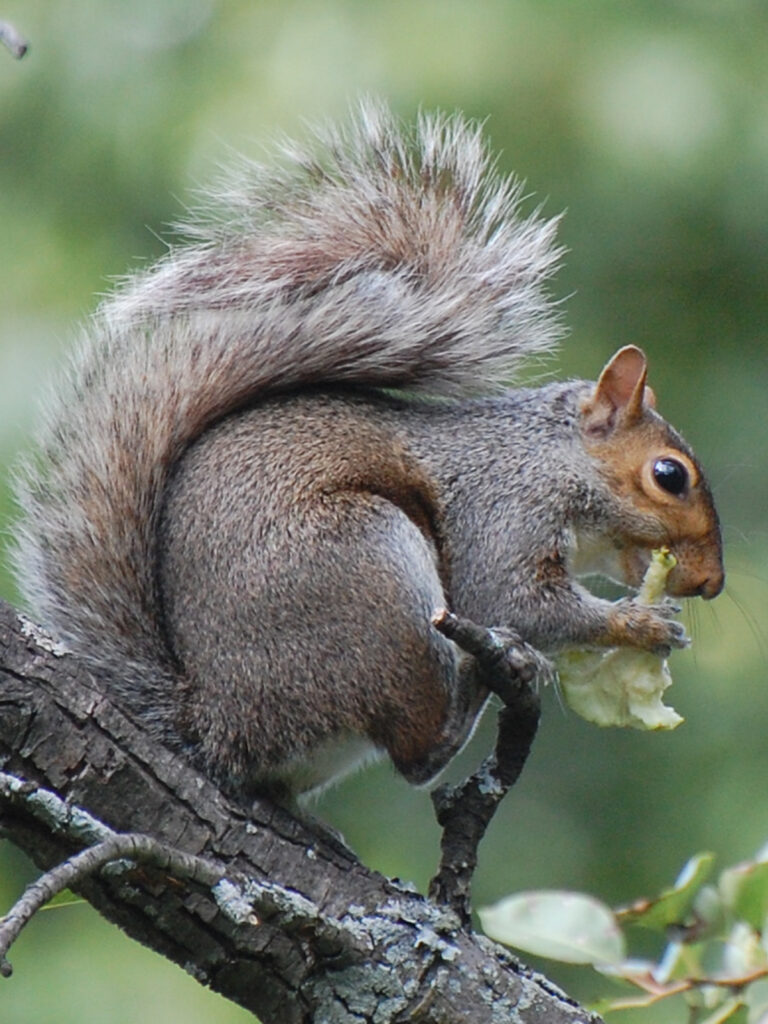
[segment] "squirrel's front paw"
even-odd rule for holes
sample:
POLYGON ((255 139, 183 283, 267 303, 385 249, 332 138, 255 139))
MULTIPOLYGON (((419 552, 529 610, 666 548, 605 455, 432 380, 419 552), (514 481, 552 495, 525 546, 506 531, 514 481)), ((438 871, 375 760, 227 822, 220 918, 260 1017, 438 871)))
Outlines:
POLYGON ((670 601, 657 605, 643 605, 632 599, 622 599, 614 605, 615 613, 611 622, 609 646, 631 646, 665 657, 675 648, 683 648, 689 645, 690 641, 687 636, 683 624, 673 617, 677 608, 670 601))

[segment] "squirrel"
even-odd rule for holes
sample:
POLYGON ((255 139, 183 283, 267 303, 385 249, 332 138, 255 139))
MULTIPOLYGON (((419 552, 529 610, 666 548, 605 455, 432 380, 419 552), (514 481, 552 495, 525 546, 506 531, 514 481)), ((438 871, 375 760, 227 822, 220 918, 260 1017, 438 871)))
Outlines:
POLYGON ((319 129, 308 148, 286 142, 273 168, 245 162, 211 192, 180 243, 154 266, 129 278, 94 313, 74 361, 50 406, 39 444, 18 485, 17 579, 30 607, 106 681, 113 696, 154 735, 234 793, 297 796, 320 788, 364 759, 384 752, 407 780, 420 785, 434 778, 463 746, 488 700, 489 686, 473 660, 431 624, 436 609, 447 608, 479 624, 511 630, 537 672, 564 648, 625 646, 665 653, 688 642, 670 607, 595 597, 577 578, 597 572, 636 589, 654 549, 666 544, 677 558, 666 592, 673 597, 718 595, 724 582, 720 528, 707 480, 689 445, 657 414, 642 350, 626 345, 611 358, 595 383, 578 380, 511 389, 506 383, 524 359, 551 352, 562 335, 561 315, 547 288, 562 255, 555 238, 558 219, 521 213, 522 185, 497 171, 479 126, 460 115, 423 115, 409 128, 380 103, 366 101, 344 126, 319 129))

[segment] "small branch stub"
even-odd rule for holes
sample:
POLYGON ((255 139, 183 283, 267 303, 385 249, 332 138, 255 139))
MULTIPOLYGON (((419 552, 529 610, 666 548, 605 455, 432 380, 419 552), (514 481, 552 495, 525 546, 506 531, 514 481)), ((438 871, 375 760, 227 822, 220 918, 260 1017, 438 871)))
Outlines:
POLYGON ((23 38, 13 25, 5 21, 0 21, 0 41, 16 59, 20 59, 28 52, 29 46, 28 42, 23 38))

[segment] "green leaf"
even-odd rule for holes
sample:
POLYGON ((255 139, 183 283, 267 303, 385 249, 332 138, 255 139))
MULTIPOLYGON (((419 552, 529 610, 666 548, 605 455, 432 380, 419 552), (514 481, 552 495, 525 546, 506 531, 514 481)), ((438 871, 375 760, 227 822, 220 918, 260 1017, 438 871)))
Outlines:
POLYGON ((83 897, 78 896, 70 890, 66 889, 60 892, 41 908, 41 912, 51 909, 56 909, 61 907, 79 904, 86 902, 83 897))
POLYGON ((756 971, 763 971, 768 965, 768 958, 756 930, 743 920, 737 920, 731 928, 723 947, 723 972, 729 976, 747 976, 756 971))
POLYGON ((698 923, 697 934, 699 939, 709 937, 723 932, 725 921, 725 915, 722 897, 719 888, 712 884, 707 884, 700 889, 693 902, 693 911, 698 923))
POLYGON ((697 894, 710 872, 715 859, 714 854, 705 852, 695 855, 686 863, 672 887, 662 891, 658 897, 639 901, 629 907, 617 911, 617 917, 622 924, 635 924, 648 928, 664 931, 671 925, 685 923, 697 894))
POLYGON ((729 998, 719 1006, 715 1012, 700 1021, 699 1024, 723 1024, 728 1021, 732 1024, 747 1024, 747 1010, 743 999, 739 996, 734 996, 729 998))
POLYGON ((736 917, 747 922, 758 931, 762 931, 768 912, 768 860, 759 862, 746 862, 723 871, 720 877, 720 889, 724 901, 736 917))
POLYGON ((768 1019, 768 980, 764 979, 751 984, 746 988, 745 997, 748 1009, 748 1024, 761 1024, 768 1019))
POLYGON ((582 894, 563 891, 535 891, 515 894, 490 907, 479 909, 479 915, 484 929, 490 937, 522 950, 569 963, 586 964, 619 964, 625 957, 624 939, 612 911, 598 900, 582 894))

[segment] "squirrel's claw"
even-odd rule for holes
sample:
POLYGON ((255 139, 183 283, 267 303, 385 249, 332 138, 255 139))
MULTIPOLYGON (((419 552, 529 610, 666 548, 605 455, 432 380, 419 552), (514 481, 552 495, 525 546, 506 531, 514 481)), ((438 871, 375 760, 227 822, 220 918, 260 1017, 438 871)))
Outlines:
POLYGON ((629 646, 648 651, 661 657, 667 657, 673 649, 681 649, 687 647, 690 643, 683 624, 673 617, 673 608, 667 601, 654 605, 645 605, 632 598, 623 598, 613 605, 614 611, 607 646, 629 646))

